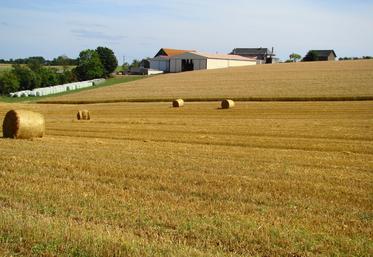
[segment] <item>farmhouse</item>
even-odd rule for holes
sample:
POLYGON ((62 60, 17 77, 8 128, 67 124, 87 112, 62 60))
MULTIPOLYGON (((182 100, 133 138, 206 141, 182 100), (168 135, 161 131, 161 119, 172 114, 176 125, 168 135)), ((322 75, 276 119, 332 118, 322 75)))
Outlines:
POLYGON ((189 52, 178 55, 172 56, 170 59, 170 72, 174 73, 179 72, 198 70, 211 69, 215 69, 233 67, 243 66, 256 65, 256 58, 248 58, 236 55, 218 54, 214 54, 198 52, 189 52))
POLYGON ((314 52, 316 56, 316 61, 335 61, 335 60, 337 56, 334 50, 311 50, 308 52, 314 52))
POLYGON ((270 50, 267 48, 234 48, 230 54, 237 55, 249 58, 256 58, 258 62, 256 63, 260 64, 273 63, 274 60, 277 60, 273 57, 275 56, 274 51, 274 49, 270 50))

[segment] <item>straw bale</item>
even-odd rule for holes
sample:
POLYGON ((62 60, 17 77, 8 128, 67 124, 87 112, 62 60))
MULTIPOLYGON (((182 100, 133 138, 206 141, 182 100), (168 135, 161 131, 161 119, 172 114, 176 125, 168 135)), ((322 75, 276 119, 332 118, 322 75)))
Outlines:
POLYGON ((80 120, 90 120, 90 114, 88 110, 79 110, 77 114, 77 119, 80 120))
POLYGON ((221 102, 221 107, 222 109, 226 109, 233 108, 235 106, 235 102, 234 101, 229 99, 226 99, 221 102))
POLYGON ((11 110, 6 113, 3 123, 3 137, 6 138, 27 139, 39 137, 43 137, 45 132, 45 120, 42 114, 26 110, 11 110))
POLYGON ((184 106, 184 100, 182 99, 177 99, 172 102, 172 106, 176 108, 184 106))

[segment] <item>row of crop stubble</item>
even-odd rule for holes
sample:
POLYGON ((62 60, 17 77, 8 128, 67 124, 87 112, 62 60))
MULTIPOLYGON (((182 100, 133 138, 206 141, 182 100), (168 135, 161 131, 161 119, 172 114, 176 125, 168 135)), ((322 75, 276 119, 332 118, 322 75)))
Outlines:
POLYGON ((0 249, 6 253, 73 255, 106 255, 114 253, 135 256, 153 255, 162 256, 232 256, 297 254, 302 255, 370 255, 372 247, 372 176, 373 160, 372 133, 373 127, 372 102, 320 103, 241 103, 233 110, 218 110, 215 103, 191 103, 180 109, 171 108, 168 103, 134 104, 103 104, 84 106, 91 111, 92 120, 88 122, 76 122, 75 115, 78 105, 0 105, 0 115, 13 107, 26 107, 42 113, 46 116, 47 136, 40 140, 27 141, 1 140, 1 175, 0 249))

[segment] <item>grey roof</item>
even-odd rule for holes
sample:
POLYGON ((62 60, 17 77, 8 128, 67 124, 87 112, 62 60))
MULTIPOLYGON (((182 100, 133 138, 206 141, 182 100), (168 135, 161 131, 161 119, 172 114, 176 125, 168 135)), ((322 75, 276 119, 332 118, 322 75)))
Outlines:
POLYGON ((320 57, 327 57, 332 53, 335 55, 333 56, 337 56, 334 50, 309 50, 314 52, 320 57))
POLYGON ((273 54, 272 51, 267 48, 234 48, 231 54, 235 54, 240 55, 242 54, 247 55, 268 55, 273 54))

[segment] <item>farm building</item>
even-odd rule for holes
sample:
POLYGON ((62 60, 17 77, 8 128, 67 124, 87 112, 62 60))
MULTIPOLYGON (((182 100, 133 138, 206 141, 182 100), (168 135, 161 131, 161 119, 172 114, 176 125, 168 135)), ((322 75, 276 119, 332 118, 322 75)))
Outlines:
POLYGON ((150 69, 163 71, 164 72, 170 72, 174 73, 188 71, 208 69, 213 69, 243 66, 255 65, 257 61, 256 62, 256 57, 250 58, 245 57, 237 55, 218 54, 214 54, 204 53, 196 51, 190 50, 180 50, 174 49, 162 48, 155 56, 154 58, 150 59, 150 69))
POLYGON ((176 73, 177 72, 191 71, 195 70, 214 69, 233 67, 243 66, 256 65, 256 58, 248 58, 236 55, 218 54, 213 54, 198 52, 188 52, 170 57, 170 72, 176 73))
POLYGON ((158 52, 153 58, 149 60, 150 64, 150 69, 163 71, 164 72, 170 72, 170 58, 173 56, 181 54, 188 52, 192 52, 194 50, 184 50, 165 48, 161 48, 158 52))
POLYGON ((237 55, 249 58, 256 58, 258 64, 274 63, 277 59, 275 58, 274 49, 270 50, 267 48, 234 48, 230 54, 237 55))
POLYGON ((314 52, 316 56, 316 61, 335 61, 335 60, 337 56, 334 50, 311 50, 308 52, 314 52))

